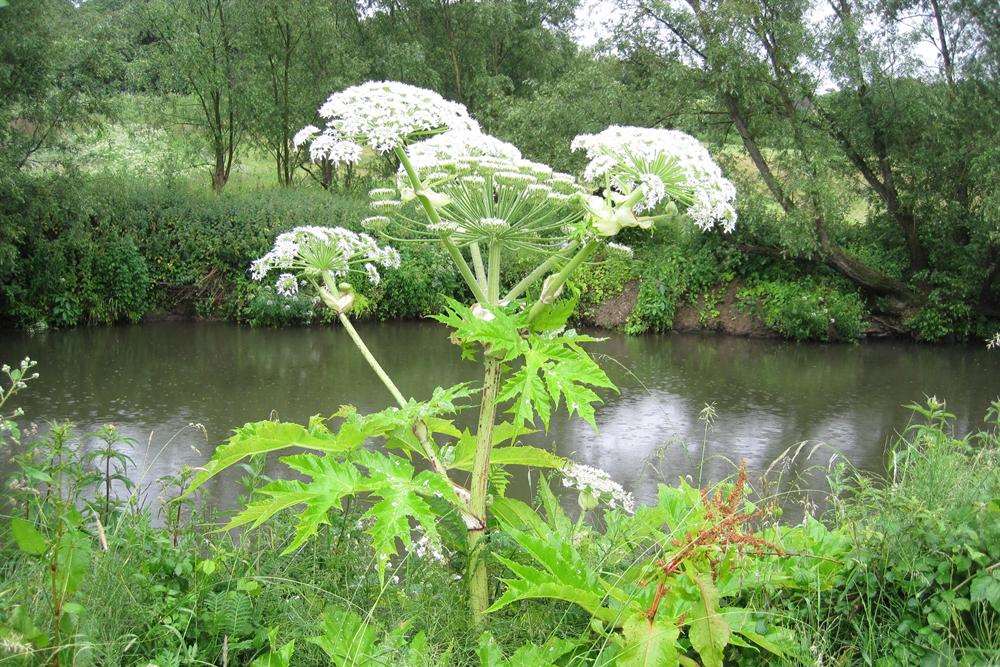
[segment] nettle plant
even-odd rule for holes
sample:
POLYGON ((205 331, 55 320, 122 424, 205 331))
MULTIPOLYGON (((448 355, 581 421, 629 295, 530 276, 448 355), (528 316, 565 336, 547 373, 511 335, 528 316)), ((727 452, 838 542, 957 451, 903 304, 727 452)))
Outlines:
POLYGON ((285 456, 280 460, 309 481, 275 480, 225 527, 257 526, 285 508, 302 506, 290 552, 310 538, 346 498, 360 494, 372 501, 363 518, 381 572, 400 549, 439 554, 447 522, 462 519, 471 611, 478 622, 489 605, 484 538, 492 499, 503 498, 511 465, 557 470, 580 491, 583 511, 609 500, 629 512, 633 500, 608 478, 520 440, 562 407, 594 426, 599 389, 614 390, 614 384, 585 350, 594 339, 566 327, 576 301, 563 293, 573 272, 604 252, 632 253, 612 240, 624 227, 652 228, 656 223, 685 215, 704 230, 734 228, 733 189, 702 145, 684 133, 622 126, 576 138, 572 148, 585 150, 590 160, 582 180, 522 158, 515 146, 483 134, 464 107, 426 90, 399 83, 371 82, 333 94, 318 112, 325 126, 304 128, 294 139, 314 160, 354 164, 370 153, 392 154, 400 165, 393 182, 370 193, 374 215, 359 222, 386 243, 438 243, 446 250, 473 297, 471 304, 452 301, 437 319, 449 327, 464 357, 482 361, 483 384, 438 388, 424 401, 405 396, 370 352, 349 319, 357 281, 379 282, 381 270, 399 266, 399 254, 370 235, 337 228, 301 227, 279 236, 272 250, 251 267, 255 279, 278 272, 276 290, 287 296, 307 291, 333 310, 364 358, 395 400, 395 406, 367 416, 346 405, 329 418, 314 417, 307 426, 269 421, 247 424, 217 450, 190 490, 249 456, 294 447, 313 451, 285 456), (475 431, 460 429, 454 419, 478 395, 479 416, 475 431), (533 269, 510 276, 511 256, 536 259, 533 269))

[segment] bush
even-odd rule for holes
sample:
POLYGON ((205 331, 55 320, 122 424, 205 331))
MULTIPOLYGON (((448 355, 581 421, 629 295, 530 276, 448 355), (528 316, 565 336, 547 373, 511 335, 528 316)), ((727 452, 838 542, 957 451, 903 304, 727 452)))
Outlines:
POLYGON ((636 304, 626 326, 627 333, 637 334, 650 330, 661 332, 671 329, 678 308, 685 303, 696 303, 699 297, 708 294, 714 287, 734 279, 736 262, 735 251, 716 237, 664 238, 637 253, 641 283, 636 304))
MULTIPOLYGON (((289 321, 278 313, 267 314, 266 297, 258 288, 247 288, 245 278, 250 262, 268 250, 277 234, 293 226, 309 224, 336 225, 357 229, 357 221, 368 215, 365 198, 314 191, 279 189, 216 196, 188 186, 164 182, 151 184, 122 177, 21 178, 15 200, 0 205, 0 226, 15 243, 18 259, 6 272, 0 292, 0 320, 22 327, 42 323, 54 326, 135 321, 155 311, 177 311, 211 317, 225 316, 272 324, 289 321)), ((411 294, 400 298, 398 289, 387 316, 418 315, 430 307, 434 295, 413 295, 414 291, 451 288, 429 257, 425 273, 405 282, 411 294)), ((291 321, 308 321, 301 305, 280 308, 298 313, 291 321)))
POLYGON ((740 308, 757 316, 770 328, 790 338, 797 340, 857 340, 864 332, 867 311, 860 295, 856 292, 820 283, 813 279, 807 278, 795 281, 783 280, 762 281, 741 290, 737 296, 740 308))

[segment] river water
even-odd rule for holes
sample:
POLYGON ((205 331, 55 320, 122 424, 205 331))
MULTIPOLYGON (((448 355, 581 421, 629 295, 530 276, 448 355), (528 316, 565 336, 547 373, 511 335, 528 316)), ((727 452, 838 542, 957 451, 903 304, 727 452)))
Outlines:
MULTIPOLYGON (((549 432, 535 435, 532 442, 605 470, 635 493, 639 502, 653 500, 659 482, 673 482, 683 474, 708 482, 730 475, 741 458, 755 474, 765 470, 784 451, 806 441, 797 459, 771 470, 808 487, 819 479, 817 472, 837 451, 858 467, 878 473, 882 470, 886 443, 907 424, 911 413, 903 406, 933 395, 948 402, 960 432, 977 427, 990 401, 1000 395, 1000 354, 977 346, 923 346, 902 342, 826 345, 677 334, 630 337, 603 332, 608 339, 593 346, 593 352, 622 391, 604 393, 606 403, 597 410, 598 431, 562 413, 554 416, 549 432), (715 417, 709 429, 700 417, 706 405, 714 406, 715 417)), ((133 476, 146 488, 161 475, 176 473, 184 464, 200 465, 233 427, 271 416, 303 422, 312 414, 328 414, 347 402, 364 411, 380 410, 392 400, 340 328, 253 329, 222 323, 165 322, 112 328, 89 328, 41 333, 0 332, 0 360, 12 364, 27 355, 37 360, 40 379, 16 400, 31 421, 70 420, 84 433, 109 422, 137 440, 133 476)), ((360 323, 357 328, 405 395, 427 397, 433 388, 478 378, 477 364, 461 361, 444 328, 427 322, 360 323)), ((232 476, 221 476, 208 490, 217 506, 229 506, 239 491, 232 476)), ((517 478, 513 487, 518 495, 528 495, 529 478, 517 478)))

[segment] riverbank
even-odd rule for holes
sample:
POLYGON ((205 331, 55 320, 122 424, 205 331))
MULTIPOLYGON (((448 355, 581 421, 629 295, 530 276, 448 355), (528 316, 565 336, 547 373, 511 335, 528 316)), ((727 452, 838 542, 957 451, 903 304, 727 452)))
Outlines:
MULTIPOLYGON (((87 461, 73 432, 64 429, 33 443, 33 465, 16 469, 7 499, 15 516, 37 517, 38 523, 22 521, 0 542, 0 655, 27 665, 48 664, 56 654, 75 664, 126 665, 202 663, 267 665, 386 664, 461 666, 599 664, 608 651, 606 624, 594 624, 581 606, 542 594, 498 608, 477 628, 468 617, 463 590, 466 561, 445 526, 441 553, 414 549, 389 562, 383 575, 372 559, 364 502, 338 506, 305 546, 283 555, 296 530, 294 517, 283 511, 260 528, 240 534, 213 530, 232 515, 208 505, 210 491, 181 499, 193 471, 184 466, 157 484, 170 509, 155 517, 139 488, 119 489, 105 497, 102 484, 88 491, 87 461), (52 571, 68 574, 67 585, 53 594, 46 545, 61 520, 72 524, 73 543, 52 557, 52 571), (33 494, 32 490, 54 482, 85 499, 86 517, 69 518, 55 493, 33 494)), ((745 488, 753 520, 740 535, 750 547, 721 545, 719 583, 711 586, 714 627, 727 629, 716 664, 763 665, 943 662, 949 664, 993 664, 1000 656, 995 629, 1000 619, 1000 506, 1000 403, 990 408, 984 430, 959 436, 943 403, 917 408, 912 427, 890 447, 890 469, 883 479, 857 470, 839 458, 825 470, 833 494, 826 512, 793 524, 782 518, 775 499, 790 492, 782 481, 798 457, 781 458, 763 475, 740 482, 733 467, 715 490, 731 499, 734 488, 745 488)), ((620 511, 602 511, 603 521, 575 523, 539 489, 540 526, 580 568, 598 568, 612 581, 622 580, 649 555, 638 531, 665 531, 666 545, 677 518, 702 513, 713 498, 681 484, 660 486, 655 499, 630 518, 620 511)), ((494 600, 515 585, 513 572, 533 572, 533 555, 493 527, 490 591, 494 600)), ((241 505, 270 481, 260 461, 251 460, 239 478, 241 505)), ((653 582, 638 581, 632 593, 645 605, 653 582)), ((126 445, 112 429, 101 431, 112 452, 126 445)), ((706 649, 693 637, 679 645, 687 655, 706 649)))
MULTIPOLYGON (((254 283, 248 275, 249 262, 264 253, 278 233, 296 225, 321 223, 359 229, 359 221, 370 214, 365 191, 327 192, 317 188, 276 188, 212 195, 182 182, 146 182, 121 175, 78 178, 26 177, 6 191, 0 213, 0 323, 20 328, 37 329, 169 319, 220 319, 260 326, 287 326, 314 322, 327 315, 306 300, 279 298, 271 286, 254 283)), ((926 340, 986 340, 1000 325, 957 296, 929 298, 925 306, 902 311, 862 292, 820 263, 808 259, 754 254, 737 239, 670 227, 652 233, 629 229, 621 239, 634 248, 634 257, 597 256, 588 271, 579 273, 572 286, 578 300, 576 322, 625 332, 710 331, 742 336, 789 338, 793 340, 846 341, 888 336, 926 340)), ((439 312, 447 298, 468 299, 464 286, 441 251, 428 244, 400 246, 405 260, 400 270, 387 271, 380 285, 364 287, 355 309, 355 317, 380 321, 423 317, 439 312)), ((741 212, 742 220, 751 227, 752 212, 741 212)), ((513 266, 523 258, 507 258, 513 266)))

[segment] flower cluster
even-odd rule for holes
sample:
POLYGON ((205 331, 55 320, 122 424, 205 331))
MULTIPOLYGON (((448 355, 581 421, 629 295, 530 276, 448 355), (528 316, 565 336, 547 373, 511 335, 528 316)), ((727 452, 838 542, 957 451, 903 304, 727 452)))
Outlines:
MULTIPOLYGON (((521 158, 518 150, 512 145, 476 131, 462 130, 447 132, 407 147, 407 158, 419 181, 420 193, 416 192, 410 175, 402 165, 391 198, 385 188, 379 188, 370 192, 372 208, 398 222, 409 237, 425 237, 450 236, 458 244, 500 240, 509 248, 529 249, 554 245, 553 237, 582 218, 583 207, 579 200, 582 190, 571 175, 554 172, 549 166, 521 158), (427 198, 437 210, 441 221, 428 224, 421 211, 411 218, 406 206, 415 201, 419 195, 427 198)), ((384 220, 374 215, 366 224, 383 226, 384 220)))
POLYGON ((734 205, 735 189, 732 183, 722 175, 721 170, 701 143, 690 135, 674 130, 620 126, 612 126, 599 133, 579 135, 572 142, 572 150, 585 150, 589 161, 584 172, 584 179, 592 183, 602 182, 626 196, 638 191, 633 207, 636 212, 652 211, 669 199, 687 206, 686 213, 697 226, 706 231, 717 225, 727 232, 735 229, 736 215, 734 205))
POLYGON ((449 129, 476 131, 478 126, 463 105, 446 100, 433 91, 397 82, 385 81, 372 81, 332 94, 319 109, 319 115, 327 122, 324 129, 309 125, 294 136, 296 148, 310 141, 310 156, 315 161, 326 159, 336 163, 358 161, 365 147, 383 153, 408 144, 414 139, 439 133, 449 129))
POLYGON ((562 469, 563 485, 568 488, 576 488, 582 496, 589 496, 592 500, 605 503, 612 509, 618 508, 630 514, 635 512, 635 501, 631 493, 627 492, 621 485, 613 480, 607 472, 587 465, 570 463, 562 469))
POLYGON ((302 226, 281 234, 276 238, 273 248, 266 254, 252 263, 251 274, 254 280, 260 281, 272 270, 282 271, 275 284, 276 291, 283 296, 293 296, 298 293, 301 281, 311 282, 317 285, 327 277, 334 282, 352 272, 362 272, 375 285, 381 280, 377 267, 396 268, 400 265, 400 253, 390 246, 379 246, 371 236, 337 227, 302 226))
POLYGON ((407 154, 413 167, 422 173, 437 169, 443 164, 452 164, 458 161, 478 157, 492 157, 510 160, 521 160, 521 153, 514 145, 483 133, 474 128, 450 130, 413 144, 407 148, 407 154))

